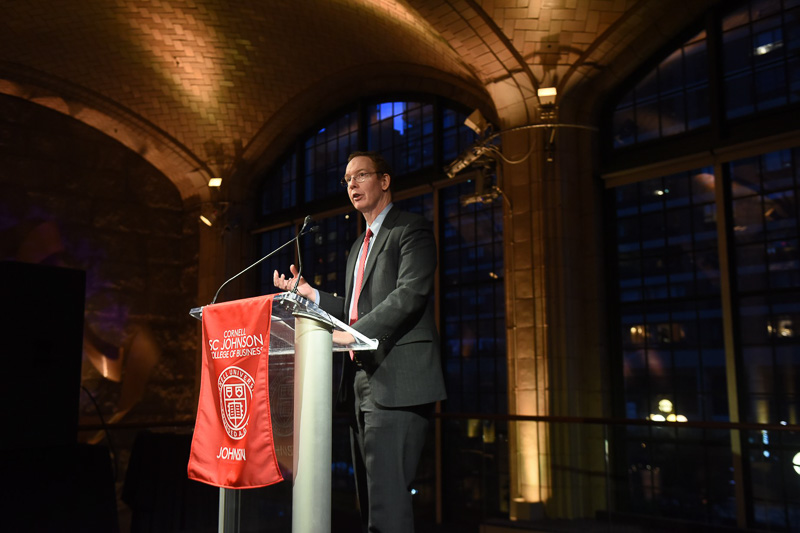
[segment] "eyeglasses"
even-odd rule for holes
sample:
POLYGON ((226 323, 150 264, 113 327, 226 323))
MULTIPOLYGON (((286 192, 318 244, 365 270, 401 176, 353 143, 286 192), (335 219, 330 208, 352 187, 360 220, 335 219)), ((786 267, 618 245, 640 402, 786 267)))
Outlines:
POLYGON ((362 171, 355 175, 345 175, 340 182, 343 187, 347 187, 352 179, 357 183, 363 183, 370 175, 375 174, 380 174, 377 171, 369 172, 362 171))

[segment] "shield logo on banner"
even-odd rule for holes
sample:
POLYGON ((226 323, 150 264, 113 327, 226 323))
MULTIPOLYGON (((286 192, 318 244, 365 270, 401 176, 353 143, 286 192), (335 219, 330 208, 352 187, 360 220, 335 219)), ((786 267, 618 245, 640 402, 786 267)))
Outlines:
POLYGON ((238 440, 242 439, 247 433, 247 424, 249 420, 249 407, 253 392, 254 380, 248 373, 239 367, 230 366, 219 376, 218 383, 220 398, 220 407, 223 424, 228 435, 232 438, 238 440))

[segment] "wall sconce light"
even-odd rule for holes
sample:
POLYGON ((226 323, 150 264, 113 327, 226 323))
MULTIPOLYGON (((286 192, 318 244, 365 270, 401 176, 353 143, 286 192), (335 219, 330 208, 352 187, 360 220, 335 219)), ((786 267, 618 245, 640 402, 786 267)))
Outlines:
POLYGON ((537 91, 537 95, 542 106, 550 106, 555 105, 556 98, 557 94, 557 87, 546 87, 544 88, 539 88, 537 91))
POLYGON ((204 224, 211 227, 218 223, 229 207, 227 202, 220 202, 215 204, 206 204, 201 207, 201 212, 198 219, 204 224))
POLYGON ((208 182, 208 186, 211 187, 216 188, 220 187, 222 182, 222 178, 214 177, 212 177, 208 182))

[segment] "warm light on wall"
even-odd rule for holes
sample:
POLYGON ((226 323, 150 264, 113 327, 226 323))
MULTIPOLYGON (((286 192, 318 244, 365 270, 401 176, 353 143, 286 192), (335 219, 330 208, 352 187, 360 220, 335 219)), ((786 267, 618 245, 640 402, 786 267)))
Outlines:
POLYGON ((540 451, 540 429, 539 424, 532 422, 521 422, 517 425, 519 445, 518 471, 519 479, 519 492, 525 502, 537 502, 542 501, 542 481, 540 477, 540 451))

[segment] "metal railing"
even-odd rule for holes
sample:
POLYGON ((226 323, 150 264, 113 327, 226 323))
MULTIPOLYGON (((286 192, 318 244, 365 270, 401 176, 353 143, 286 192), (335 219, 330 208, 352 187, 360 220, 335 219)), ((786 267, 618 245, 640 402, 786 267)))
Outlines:
MULTIPOLYGON (((791 461, 800 450, 800 425, 689 421, 677 422, 591 417, 506 415, 479 413, 437 413, 414 487, 417 531, 492 532, 515 522, 513 527, 539 531, 580 531, 725 530, 738 529, 782 531, 800 530, 800 466, 791 461), (520 501, 521 485, 538 486, 540 501, 520 501), (732 438, 742 442, 741 472, 735 472, 732 438), (746 483, 746 501, 736 501, 735 483, 746 483), (748 524, 737 523, 738 505, 747 506, 748 524), (536 439, 537 450, 524 449, 531 436, 536 439), (533 458, 539 468, 525 472, 533 458)), ((83 436, 105 430, 116 462, 121 532, 145 512, 149 521, 158 524, 151 501, 142 501, 149 487, 159 487, 172 494, 171 509, 161 514, 175 532, 208 520, 215 524, 217 489, 178 478, 185 469, 193 421, 122 422, 111 425, 81 424, 83 436)), ((334 417, 332 522, 343 530, 358 524, 350 464, 346 417, 334 417)), ((242 520, 244 530, 289 531, 291 487, 283 491, 282 485, 243 491, 242 520)))

